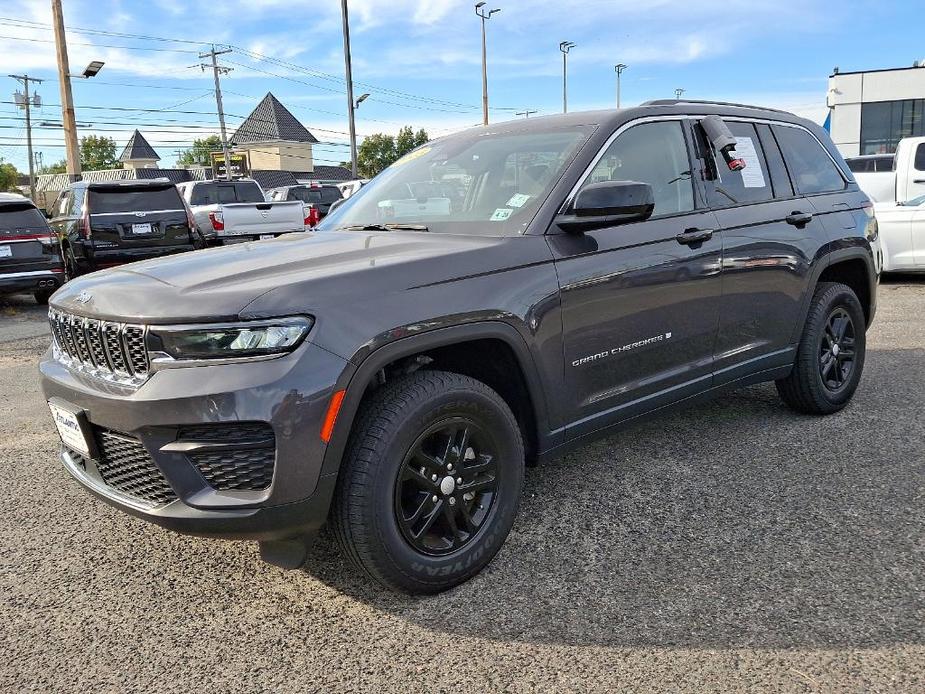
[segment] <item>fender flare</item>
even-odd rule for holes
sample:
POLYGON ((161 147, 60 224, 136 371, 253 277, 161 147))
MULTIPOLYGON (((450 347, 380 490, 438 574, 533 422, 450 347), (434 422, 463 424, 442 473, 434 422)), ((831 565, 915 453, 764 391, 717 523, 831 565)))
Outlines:
POLYGON ((843 261, 850 260, 862 260, 867 268, 868 281, 870 286, 871 307, 868 325, 872 322, 876 303, 876 294, 877 274, 874 263, 871 257, 871 251, 861 246, 836 249, 823 256, 814 266, 809 277, 803 299, 799 316, 799 320, 794 327, 790 343, 795 344, 799 342, 810 307, 811 301, 821 276, 829 267, 843 261))
POLYGON ((540 448, 548 447, 543 445, 544 439, 549 431, 547 403, 533 356, 520 333, 510 324, 498 321, 487 321, 441 328, 417 335, 402 338, 382 346, 369 353, 355 369, 346 369, 335 385, 334 390, 346 390, 336 421, 331 439, 325 450, 321 474, 328 475, 338 473, 354 422, 368 384, 378 371, 394 361, 431 349, 484 339, 499 339, 511 348, 523 374, 525 383, 531 400, 540 448))

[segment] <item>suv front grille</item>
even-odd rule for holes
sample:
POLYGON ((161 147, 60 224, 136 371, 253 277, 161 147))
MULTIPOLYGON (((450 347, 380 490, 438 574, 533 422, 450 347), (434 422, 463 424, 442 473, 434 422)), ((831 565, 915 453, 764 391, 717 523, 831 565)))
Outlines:
POLYGON ((56 356, 65 364, 106 380, 136 384, 147 378, 149 367, 149 358, 145 343, 145 330, 143 326, 103 321, 78 316, 51 309, 48 314, 56 350, 56 356))
POLYGON ((96 462, 97 471, 105 484, 126 495, 155 506, 163 505, 175 500, 177 496, 142 444, 135 438, 129 435, 104 429, 96 429, 96 436, 99 458, 96 462))

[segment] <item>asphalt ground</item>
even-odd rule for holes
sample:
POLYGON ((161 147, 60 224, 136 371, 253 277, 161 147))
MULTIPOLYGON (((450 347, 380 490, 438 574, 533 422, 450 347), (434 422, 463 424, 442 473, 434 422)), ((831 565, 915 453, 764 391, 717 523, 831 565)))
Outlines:
POLYGON ((925 682, 925 278, 891 278, 881 286, 879 315, 870 333, 865 376, 852 404, 836 416, 817 418, 793 414, 781 404, 772 385, 752 387, 697 407, 648 421, 528 473, 521 511, 511 536, 489 568, 465 586, 435 597, 407 598, 384 592, 353 572, 325 537, 315 546, 309 570, 287 572, 261 563, 254 544, 210 541, 176 535, 116 511, 82 491, 55 460, 57 440, 37 384, 36 361, 48 342, 43 310, 26 297, 0 301, 0 502, 4 515, 0 561, 0 691, 63 692, 603 691, 923 692, 925 682))

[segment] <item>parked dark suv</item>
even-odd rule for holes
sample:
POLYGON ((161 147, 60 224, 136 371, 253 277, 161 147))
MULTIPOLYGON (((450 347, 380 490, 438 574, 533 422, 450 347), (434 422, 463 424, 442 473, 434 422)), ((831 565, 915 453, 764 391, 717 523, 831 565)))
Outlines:
POLYGON ((127 180, 111 182, 77 182, 62 191, 53 206, 51 224, 59 239, 67 275, 71 278, 100 269, 200 248, 205 244, 174 184, 166 180, 127 180))
POLYGON ((0 193, 0 294, 32 293, 38 303, 46 303, 49 297, 64 280, 64 274, 58 247, 45 217, 28 198, 16 194, 0 193))
POLYGON ((865 333, 875 314, 878 273, 871 247, 878 233, 871 206, 822 128, 780 111, 733 105, 671 101, 614 111, 569 114, 489 125, 428 143, 386 169, 313 232, 133 265, 79 279, 56 293, 49 312, 55 341, 41 363, 42 383, 63 441, 63 464, 83 485, 114 506, 164 526, 197 535, 259 540, 264 558, 287 567, 303 563, 307 538, 327 521, 351 561, 386 586, 410 592, 437 592, 468 579, 490 561, 511 529, 523 487, 525 469, 665 407, 760 381, 775 381, 783 400, 801 413, 830 414, 846 406, 858 386, 865 360, 865 333))

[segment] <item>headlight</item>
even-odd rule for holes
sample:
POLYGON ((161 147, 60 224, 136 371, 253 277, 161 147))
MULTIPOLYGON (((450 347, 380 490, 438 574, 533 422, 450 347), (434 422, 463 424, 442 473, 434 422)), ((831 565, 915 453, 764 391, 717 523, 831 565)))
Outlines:
POLYGON ((291 351, 299 345, 311 328, 313 321, 308 317, 295 317, 258 321, 211 325, 150 327, 148 336, 150 349, 162 352, 177 360, 230 359, 280 354, 291 351))

